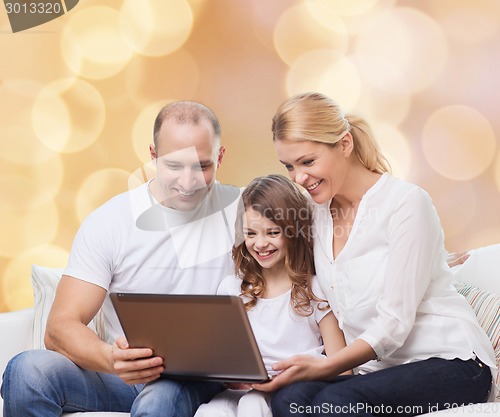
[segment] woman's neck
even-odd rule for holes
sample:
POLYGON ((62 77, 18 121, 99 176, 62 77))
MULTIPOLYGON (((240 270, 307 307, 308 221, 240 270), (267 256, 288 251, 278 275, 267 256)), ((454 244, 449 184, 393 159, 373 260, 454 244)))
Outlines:
POLYGON ((357 209, 357 208, 363 197, 366 193, 380 178, 381 174, 367 170, 365 167, 360 164, 357 166, 353 167, 345 181, 341 190, 334 197, 335 205, 343 209, 357 209))

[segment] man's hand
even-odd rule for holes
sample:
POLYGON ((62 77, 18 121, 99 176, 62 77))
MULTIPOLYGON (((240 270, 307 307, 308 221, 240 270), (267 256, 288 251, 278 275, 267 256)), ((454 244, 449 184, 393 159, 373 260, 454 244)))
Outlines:
POLYGON ((112 347, 112 351, 111 358, 114 371, 124 382, 131 385, 142 384, 158 379, 165 369, 162 357, 152 357, 153 351, 149 348, 130 348, 125 337, 118 337, 112 347))

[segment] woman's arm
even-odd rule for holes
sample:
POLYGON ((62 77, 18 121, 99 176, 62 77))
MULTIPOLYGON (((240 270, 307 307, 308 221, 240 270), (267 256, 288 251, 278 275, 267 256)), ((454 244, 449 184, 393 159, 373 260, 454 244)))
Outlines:
POLYGON ((325 348, 327 358, 319 358, 307 355, 298 355, 283 361, 279 362, 273 366, 274 370, 283 371, 270 382, 263 384, 254 384, 253 388, 264 391, 274 391, 294 382, 308 380, 329 380, 334 378, 339 375, 347 375, 352 374, 352 369, 357 366, 368 361, 376 358, 375 352, 364 340, 356 340, 353 344, 346 346, 344 335, 338 324, 337 320, 331 311, 324 316, 319 325, 325 348))
POLYGON ((319 380, 330 380, 341 374, 370 360, 376 359, 375 353, 368 343, 360 339, 358 339, 351 344, 336 352, 332 355, 325 358, 319 358, 306 355, 299 355, 275 364, 272 369, 283 371, 275 377, 270 382, 262 384, 254 384, 253 388, 267 392, 275 391, 285 386, 298 381, 319 380))

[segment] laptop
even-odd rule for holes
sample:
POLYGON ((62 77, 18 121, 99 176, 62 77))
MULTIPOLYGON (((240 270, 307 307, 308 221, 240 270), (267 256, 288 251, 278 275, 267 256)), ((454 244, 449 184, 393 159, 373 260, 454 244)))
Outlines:
POLYGON ((165 362, 164 376, 168 378, 252 383, 268 381, 270 378, 266 370, 241 298, 237 296, 221 295, 177 295, 126 293, 111 293, 110 297, 125 335, 130 346, 135 348, 146 347, 153 349, 154 355, 162 357, 165 362))

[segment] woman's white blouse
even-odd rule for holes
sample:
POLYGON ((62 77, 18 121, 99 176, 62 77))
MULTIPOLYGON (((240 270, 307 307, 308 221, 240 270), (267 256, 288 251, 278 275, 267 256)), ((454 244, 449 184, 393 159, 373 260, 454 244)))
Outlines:
POLYGON ((385 174, 366 193, 360 203, 356 217, 346 244, 335 260, 332 253, 332 240, 335 227, 329 210, 330 202, 320 205, 315 204, 315 259, 317 276, 344 333, 348 345, 357 339, 363 339, 372 347, 378 358, 359 367, 359 373, 366 373, 396 365, 432 357, 470 359, 476 355, 496 373, 494 354, 489 339, 477 322, 475 315, 465 298, 458 294, 452 285, 451 273, 447 263, 442 230, 439 218, 428 194, 419 187, 385 174))

